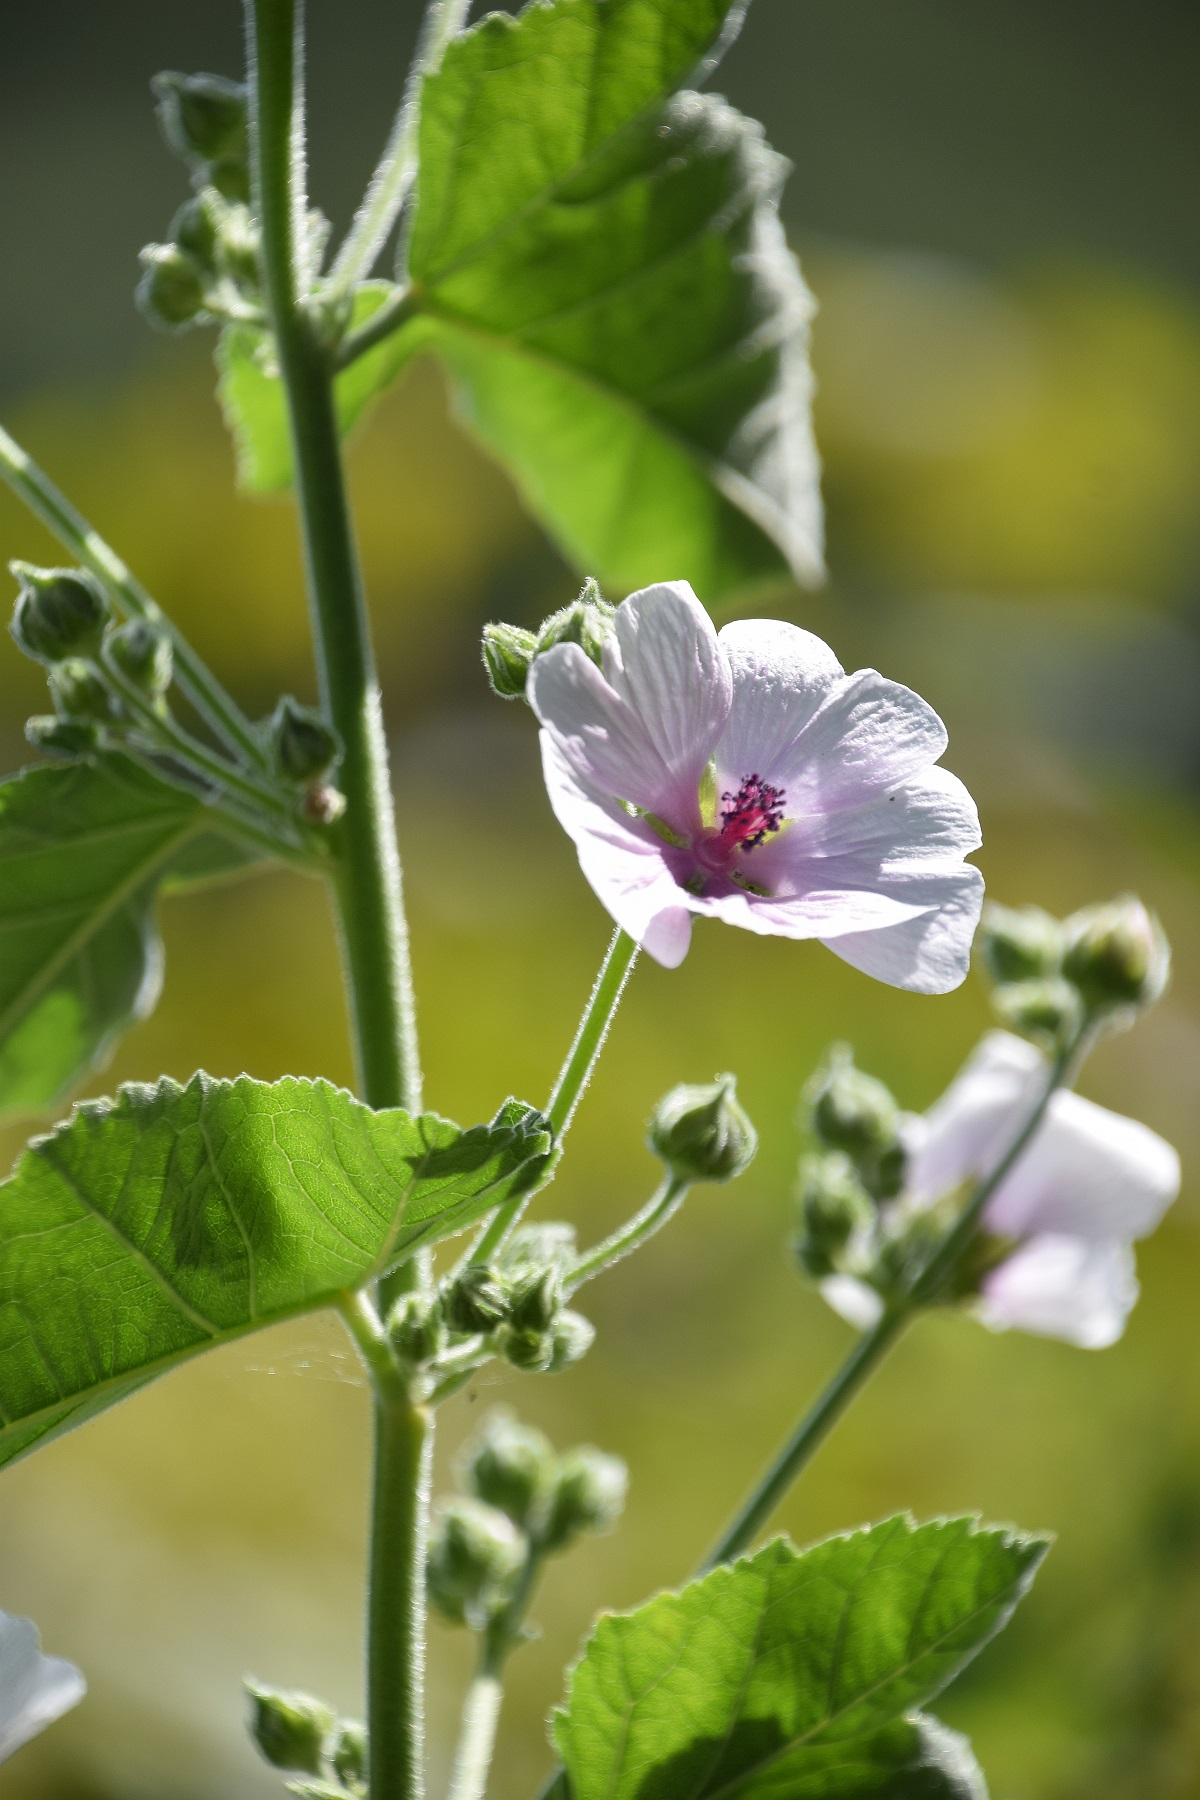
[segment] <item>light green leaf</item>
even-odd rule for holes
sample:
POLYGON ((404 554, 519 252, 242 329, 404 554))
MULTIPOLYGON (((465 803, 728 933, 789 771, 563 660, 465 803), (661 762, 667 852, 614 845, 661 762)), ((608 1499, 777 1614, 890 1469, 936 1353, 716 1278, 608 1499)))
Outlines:
POLYGON ((1007 1620, 1046 1553, 1046 1541, 959 1518, 919 1526, 901 1516, 798 1553, 785 1539, 630 1613, 601 1619, 573 1671, 565 1705, 555 1717, 555 1735, 577 1800, 800 1800, 800 1796, 964 1796, 983 1793, 973 1761, 956 1735, 913 1714, 944 1687, 1007 1620))
MULTIPOLYGON (((264 493, 288 488, 292 480, 292 455, 285 393, 271 359, 270 339, 262 332, 245 324, 226 327, 217 345, 218 397, 235 445, 239 486, 246 492, 264 493)), ((350 432, 368 406, 395 378, 423 339, 423 328, 417 320, 362 355, 336 378, 335 393, 339 426, 343 434, 350 432)), ((394 290, 387 282, 367 282, 354 295, 351 329, 366 323, 394 290)))
POLYGON ((731 20, 726 0, 535 0, 515 18, 494 13, 452 43, 423 92, 418 198, 407 258, 414 300, 435 327, 430 342, 458 379, 462 411, 486 443, 510 466, 528 502, 576 561, 621 587, 685 575, 708 600, 757 579, 788 572, 812 580, 820 571, 820 511, 809 419, 808 295, 782 237, 776 203, 786 168, 754 126, 717 98, 676 92, 731 20))
POLYGON ((151 914, 157 878, 212 817, 207 808, 117 754, 67 767, 33 767, 0 783, 0 1112, 36 1111, 56 1102, 87 1069, 103 1060, 117 1034, 152 1009, 161 983, 162 952, 151 914))
POLYGON ((465 1131, 433 1114, 374 1113, 345 1092, 321 1081, 216 1081, 200 1073, 183 1088, 171 1081, 124 1087, 114 1101, 84 1102, 66 1124, 29 1145, 0 1196, 0 1465, 99 1412, 181 1361, 257 1328, 327 1304, 434 1241, 461 1230, 505 1197, 514 1175, 549 1146, 539 1113, 510 1101, 492 1124, 465 1131))

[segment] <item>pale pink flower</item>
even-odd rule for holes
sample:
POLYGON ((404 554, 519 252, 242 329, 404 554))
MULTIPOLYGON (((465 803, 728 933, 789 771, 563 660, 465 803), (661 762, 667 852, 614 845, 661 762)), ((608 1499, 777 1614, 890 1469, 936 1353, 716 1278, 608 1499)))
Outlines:
POLYGON ((4 1761, 20 1747, 81 1700, 87 1688, 80 1670, 68 1661, 41 1653, 37 1629, 30 1620, 0 1612, 0 1762, 4 1761))
MULTIPOLYGON (((1094 1349, 1117 1341, 1138 1295, 1132 1242, 1152 1232, 1179 1190, 1180 1170, 1177 1152, 1148 1127, 1103 1108, 1068 1090, 1054 1094, 1043 1123, 985 1208, 981 1228, 995 1236, 1017 1240, 1013 1253, 985 1276, 973 1310, 992 1329, 1018 1328, 1094 1349)), ((1046 1061, 1031 1044, 998 1031, 985 1037, 951 1086, 924 1116, 906 1121, 905 1135, 909 1156, 904 1193, 892 1204, 903 1218, 930 1205, 995 1168, 1034 1108, 1048 1073, 1046 1061)), ((879 1317, 882 1303, 873 1288, 849 1275, 835 1275, 820 1284, 829 1303, 853 1324, 866 1329, 879 1317)))
POLYGON ((575 644, 560 644, 534 660, 526 691, 540 723, 545 777, 555 814, 576 845, 583 872, 614 920, 664 966, 676 967, 688 951, 692 914, 712 916, 759 933, 820 940, 848 963, 892 985, 927 993, 947 992, 964 979, 982 897, 982 877, 963 857, 980 844, 977 811, 961 781, 935 765, 947 743, 942 721, 916 693, 869 670, 848 676, 820 638, 775 619, 739 621, 718 632, 686 582, 672 582, 638 591, 619 606, 600 668, 575 644))

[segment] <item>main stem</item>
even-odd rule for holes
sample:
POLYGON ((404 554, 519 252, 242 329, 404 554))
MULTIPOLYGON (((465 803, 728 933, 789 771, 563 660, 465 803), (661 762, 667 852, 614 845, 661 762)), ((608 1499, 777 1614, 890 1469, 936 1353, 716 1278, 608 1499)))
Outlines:
MULTIPOLYGON (((344 479, 329 357, 314 331, 298 286, 299 250, 306 217, 300 0, 247 0, 255 200, 262 232, 264 285, 280 371, 286 389, 322 702, 343 743, 339 782, 348 804, 334 841, 336 890, 363 1097, 371 1106, 419 1109, 421 1097, 410 967, 380 699, 344 479)), ((366 1296, 358 1296, 346 1314, 372 1371, 375 1394, 375 1452, 368 1608, 367 1690, 371 1800, 420 1800, 424 1792, 424 1573, 432 1432, 431 1416, 412 1402, 402 1375, 391 1362, 377 1314, 366 1296)))

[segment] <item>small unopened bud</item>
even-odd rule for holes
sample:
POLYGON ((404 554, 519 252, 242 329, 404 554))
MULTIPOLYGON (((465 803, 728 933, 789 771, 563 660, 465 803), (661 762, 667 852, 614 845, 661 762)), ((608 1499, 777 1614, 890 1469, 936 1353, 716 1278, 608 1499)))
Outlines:
POLYGON ((1063 961, 1063 974, 1074 984, 1088 1010, 1097 1013, 1151 1005, 1164 992, 1170 973, 1170 948, 1158 919, 1134 896, 1129 895, 1107 904, 1082 909, 1063 923, 1068 945, 1063 961))
POLYGON ((173 243, 207 273, 215 273, 220 233, 225 220, 226 204, 214 188, 206 188, 179 208, 171 222, 169 234, 173 243))
POLYGON ((342 750, 337 735, 316 710, 301 705, 290 696, 284 696, 278 703, 270 722, 270 738, 274 761, 281 775, 296 782, 309 782, 322 775, 338 760, 342 750))
POLYGON ((536 653, 541 654, 561 643, 576 643, 597 666, 601 664, 604 645, 612 634, 616 609, 604 599, 595 580, 589 577, 576 600, 547 618, 538 631, 536 653))
POLYGON ((798 1259, 811 1277, 819 1280, 838 1271, 846 1251, 856 1237, 871 1229, 875 1219, 875 1210, 870 1197, 849 1158, 837 1151, 805 1156, 800 1163, 798 1191, 800 1226, 795 1246, 798 1259))
POLYGON ((1060 922, 1039 907, 1011 908, 990 902, 984 910, 978 941, 978 945, 992 980, 999 984, 1018 983, 1056 975, 1063 952, 1063 932, 1060 922))
POLYGON ((563 1298, 561 1272, 554 1266, 532 1267, 514 1279, 508 1293, 506 1310, 509 1323, 519 1332, 543 1332, 549 1330, 561 1308, 563 1298))
POLYGON ((399 1298, 389 1314, 386 1329, 393 1348, 399 1360, 409 1369, 416 1369, 434 1360, 446 1346, 445 1324, 438 1303, 422 1293, 410 1292, 399 1298))
POLYGON ((528 671, 537 652, 538 642, 536 633, 503 623, 490 623, 484 627, 482 638, 482 656, 489 682, 494 693, 505 699, 524 698, 528 671))
POLYGON ((274 1767, 317 1775, 321 1772, 321 1753, 327 1735, 335 1723, 336 1714, 322 1702, 304 1693, 274 1689, 248 1679, 244 1684, 251 1701, 250 1731, 263 1757, 274 1767))
POLYGON ((173 665, 171 640, 166 634, 142 620, 132 620, 109 633, 104 644, 104 657, 111 665, 148 696, 157 699, 171 686, 173 665))
POLYGON ((506 1291, 486 1264, 470 1265, 442 1285, 440 1292, 442 1313, 450 1330, 462 1334, 488 1333, 506 1316, 507 1298, 506 1291))
POLYGON ((515 1277, 525 1270, 551 1268, 563 1276, 576 1259, 576 1232, 574 1227, 564 1222, 547 1221, 525 1223, 517 1227, 500 1254, 499 1265, 506 1275, 515 1277))
POLYGON ((523 1424, 507 1409, 496 1409, 484 1420, 477 1436, 466 1445, 462 1461, 462 1483, 470 1494, 504 1513, 517 1527, 528 1532, 541 1514, 554 1477, 555 1457, 551 1443, 539 1429, 523 1424))
POLYGON ((586 1317, 571 1309, 564 1309, 558 1315, 549 1332, 551 1351, 547 1373, 557 1374, 572 1366, 586 1355, 595 1339, 595 1327, 586 1317))
POLYGON ((201 265, 175 244, 148 244, 140 253, 142 273, 135 292, 136 305, 150 324, 161 330, 182 331, 201 321, 206 316, 207 277, 201 265))
POLYGON ((225 210, 216 246, 216 263, 220 272, 230 279, 243 295, 257 294, 261 281, 260 256, 260 239, 258 229, 247 207, 240 205, 231 205, 225 210))
POLYGON ((345 795, 335 787, 318 781, 311 784, 306 789, 301 805, 302 814, 311 824, 327 827, 335 823, 346 811, 347 803, 345 795))
POLYGON ((455 1497, 443 1503, 431 1532, 427 1566, 427 1583, 430 1600, 448 1620, 481 1630, 507 1598, 511 1585, 527 1554, 527 1541, 505 1513, 472 1497, 455 1497))
POLYGON ((900 1114, 894 1098, 883 1083, 856 1068, 849 1047, 839 1044, 830 1051, 825 1066, 806 1091, 813 1130, 827 1148, 844 1152, 854 1164, 869 1193, 877 1200, 892 1198, 903 1183, 904 1154, 899 1132, 900 1114))
POLYGON ((158 102, 157 115, 167 144, 186 161, 220 164, 231 161, 245 165, 248 155, 247 101, 244 86, 222 76, 203 73, 189 75, 166 70, 152 78, 151 86, 158 102))
POLYGON ((757 1152, 757 1132, 736 1098, 734 1076, 725 1074, 710 1084, 677 1086, 659 1102, 649 1122, 648 1145, 677 1180, 692 1182, 725 1182, 743 1173, 757 1152))
POLYGON ((613 1529, 623 1511, 628 1488, 628 1470, 623 1461, 589 1446, 582 1446, 565 1453, 559 1460, 556 1481, 539 1541, 540 1548, 551 1551, 563 1550, 582 1532, 601 1533, 613 1529))
POLYGON ((364 1792, 367 1776, 367 1734, 365 1724, 360 1720, 341 1718, 337 1723, 326 1749, 327 1760, 343 1785, 355 1792, 364 1792))
POLYGON ((1001 984, 993 992, 992 1003, 1001 1020, 1012 1030, 1051 1051, 1061 1048, 1073 1040, 1082 1022, 1083 1008, 1079 992, 1071 983, 1060 977, 1001 984))
POLYGON ((20 585, 10 629, 17 646, 27 655, 50 664, 67 657, 92 655, 99 649, 104 627, 110 616, 110 607, 101 587, 88 572, 78 569, 43 569, 20 561, 9 564, 20 585))
POLYGON ((79 658, 68 658, 51 666, 47 680, 58 715, 64 719, 107 724, 119 716, 119 708, 112 693, 92 662, 79 658))
POLYGON ((527 1373, 541 1373, 549 1369, 554 1355, 553 1335, 547 1331, 521 1330, 506 1324, 499 1328, 495 1341, 497 1354, 514 1368, 527 1373))
POLYGON ((25 726, 25 736, 30 744, 47 756, 63 761, 75 761, 92 754, 101 746, 103 739, 102 731, 97 725, 81 721, 63 719, 55 715, 38 715, 27 719, 25 726))

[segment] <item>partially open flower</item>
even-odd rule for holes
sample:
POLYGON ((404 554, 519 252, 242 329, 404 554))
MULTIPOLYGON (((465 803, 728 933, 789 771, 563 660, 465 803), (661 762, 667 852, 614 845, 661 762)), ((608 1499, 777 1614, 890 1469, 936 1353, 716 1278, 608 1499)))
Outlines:
POLYGON ((963 980, 982 898, 982 877, 963 858, 980 843, 976 809, 962 783, 935 765, 947 742, 939 717, 915 693, 868 670, 848 676, 819 638, 783 621, 740 621, 717 632, 687 583, 675 581, 640 590, 617 609, 599 668, 576 643, 561 643, 536 659, 528 677, 528 697, 541 724, 544 771, 554 812, 575 843, 584 873, 613 918, 664 966, 676 967, 687 953, 693 913, 715 917, 759 933, 822 940, 847 962, 893 985, 933 994, 950 990, 963 980))
POLYGON ((41 1653, 37 1629, 30 1620, 0 1612, 0 1761, 4 1761, 29 1740, 78 1703, 86 1693, 86 1684, 80 1671, 68 1661, 41 1653))
MULTIPOLYGON (((980 1230, 997 1245, 997 1256, 983 1258, 973 1305, 978 1317, 993 1329, 1019 1328, 1094 1349, 1118 1340, 1138 1294, 1132 1243, 1152 1232, 1179 1190, 1180 1164, 1175 1150, 1148 1127, 1092 1103, 1071 1091, 1061 1090, 1052 1097, 1044 1121, 985 1207, 980 1230)), ((948 1090, 923 1117, 905 1121, 908 1161, 905 1191, 894 1204, 896 1220, 917 1218, 996 1167, 1032 1112, 1046 1081, 1048 1064, 1033 1045, 998 1031, 987 1035, 948 1090)), ((820 1284, 828 1303, 851 1322, 865 1329, 879 1317, 883 1302, 868 1282, 840 1273, 820 1284)))

